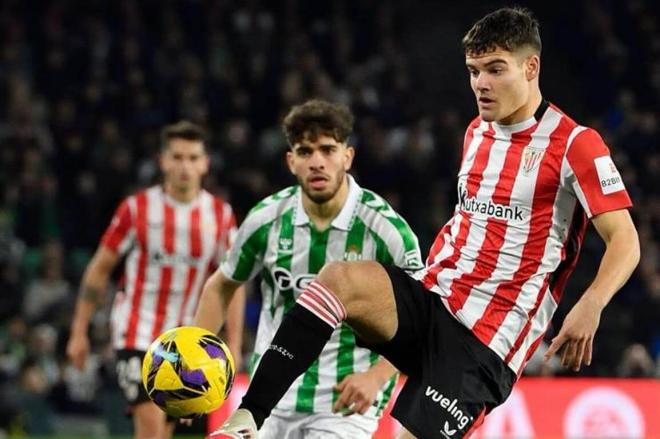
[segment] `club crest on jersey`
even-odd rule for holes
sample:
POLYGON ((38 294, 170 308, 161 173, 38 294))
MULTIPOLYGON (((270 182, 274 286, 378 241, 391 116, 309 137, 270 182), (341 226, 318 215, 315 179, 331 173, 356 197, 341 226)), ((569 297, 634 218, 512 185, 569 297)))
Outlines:
POLYGON ((541 148, 527 146, 523 150, 521 162, 521 169, 523 175, 528 176, 539 167, 542 158, 545 150, 541 148))
POLYGON ((344 254, 344 260, 347 261, 358 261, 362 259, 362 257, 361 253, 356 245, 349 245, 344 254))

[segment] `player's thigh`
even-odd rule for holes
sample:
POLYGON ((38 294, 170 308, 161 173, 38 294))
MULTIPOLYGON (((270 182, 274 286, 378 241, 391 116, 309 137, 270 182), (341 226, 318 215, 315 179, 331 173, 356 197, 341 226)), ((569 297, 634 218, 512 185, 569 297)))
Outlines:
POLYGON ((302 429, 306 415, 293 413, 289 416, 281 416, 273 412, 265 421, 259 431, 259 439, 302 439, 302 429))
POLYGON ((397 327, 396 305, 392 283, 386 270, 381 264, 373 261, 361 261, 357 262, 333 262, 325 266, 319 273, 318 280, 335 294, 345 306, 347 315, 347 322, 365 341, 374 342, 382 342, 390 340, 395 334, 397 327))
POLYGON ((328 413, 319 413, 309 417, 304 426, 302 432, 302 439, 343 439, 347 438, 356 439, 371 439, 377 427, 377 419, 359 415, 345 416, 328 413))

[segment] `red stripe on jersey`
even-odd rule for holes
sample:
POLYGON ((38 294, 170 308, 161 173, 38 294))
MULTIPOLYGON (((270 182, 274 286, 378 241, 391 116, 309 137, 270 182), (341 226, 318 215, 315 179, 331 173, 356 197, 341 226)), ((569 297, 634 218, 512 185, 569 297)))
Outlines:
MULTIPOLYGON (((468 235, 471 222, 471 214, 463 211, 458 213, 463 216, 459 228, 458 234, 452 255, 438 262, 434 261, 434 265, 430 268, 422 280, 422 283, 429 289, 436 285, 438 273, 444 269, 455 269, 458 261, 461 255, 461 251, 467 240, 468 235)), ((485 132, 482 142, 478 147, 474 161, 468 175, 467 187, 468 197, 474 197, 483 178, 483 172, 487 166, 490 150, 494 141, 494 130, 489 125, 489 130, 485 132)), ((444 242, 443 234, 449 231, 447 223, 441 230, 436 240, 442 239, 444 242)), ((437 250, 439 252, 442 247, 438 245, 437 250)), ((463 147, 468 148, 469 143, 463 147)), ((430 254, 428 259, 431 260, 430 254)))
MULTIPOLYGON (((504 243, 507 229, 507 221, 490 217, 487 221, 485 237, 477 256, 479 263, 474 265, 472 272, 463 274, 452 282, 450 295, 448 299, 449 307, 454 314, 463 307, 473 287, 480 284, 489 278, 496 268, 500 249, 504 243)), ((503 205, 509 205, 514 184, 521 160, 523 148, 529 144, 534 127, 512 136, 510 145, 507 150, 502 168, 492 196, 494 202, 503 205)))
POLYGON ((147 196, 146 191, 136 195, 136 235, 139 248, 138 265, 136 279, 131 302, 131 308, 129 314, 129 321, 126 334, 126 348, 131 349, 134 347, 137 330, 139 311, 145 283, 147 260, 148 256, 147 225, 147 196))
MULTIPOLYGON (((556 142, 548 145, 540 163, 534 190, 528 236, 520 258, 520 266, 513 279, 499 284, 483 315, 474 325, 472 331, 484 344, 489 345, 507 315, 513 308, 525 282, 536 273, 541 264, 547 240, 552 226, 554 202, 559 185, 552 188, 544 187, 539 182, 557 181, 565 148, 565 143, 556 142)), ((549 138, 565 138, 572 127, 566 118, 562 118, 558 126, 549 138)))
POLYGON ((220 242, 221 234, 228 231, 222 226, 224 225, 223 221, 224 209, 225 209, 224 202, 220 199, 215 196, 213 200, 214 204, 214 211, 216 223, 217 226, 216 231, 215 242, 218 243, 220 242))
POLYGON ((101 244, 114 252, 117 252, 121 243, 126 237, 130 229, 132 221, 128 200, 124 200, 120 205, 114 215, 111 223, 105 232, 101 240, 101 244))
MULTIPOLYGON (((189 252, 191 257, 196 258, 201 256, 201 232, 200 209, 199 207, 194 207, 190 213, 190 220, 189 224, 190 228, 190 234, 189 239, 190 245, 189 252)), ((197 267, 192 266, 188 269, 186 284, 183 294, 182 304, 179 312, 179 316, 178 320, 180 325, 183 324, 183 318, 197 273, 197 267)))
MULTIPOLYGON (((161 334, 167 311, 168 300, 171 292, 171 288, 173 269, 172 265, 164 265, 161 267, 160 280, 158 290, 155 319, 152 331, 152 340, 161 334)), ((163 204, 164 212, 163 216, 164 220, 163 235, 164 251, 170 255, 174 253, 174 239, 176 232, 175 215, 174 208, 165 201, 163 204)))
POLYGON ((174 239, 176 231, 175 228, 175 215, 173 207, 166 202, 164 202, 164 220, 163 237, 164 249, 166 253, 170 255, 174 253, 174 239))
POLYGON ((195 257, 195 258, 201 256, 201 230, 200 211, 200 207, 196 207, 191 210, 190 215, 190 256, 195 257))

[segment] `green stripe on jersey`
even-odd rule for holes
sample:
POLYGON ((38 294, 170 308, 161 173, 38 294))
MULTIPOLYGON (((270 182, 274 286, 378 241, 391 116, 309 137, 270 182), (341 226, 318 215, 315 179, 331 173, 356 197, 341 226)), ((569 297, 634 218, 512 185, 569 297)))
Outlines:
MULTIPOLYGON (((281 217, 281 223, 279 236, 277 245, 278 245, 277 255, 275 265, 290 273, 293 254, 294 244, 294 227, 293 222, 294 212, 294 208, 289 208, 281 217)), ((295 303, 294 291, 292 283, 289 288, 280 290, 280 294, 284 297, 284 313, 288 312, 295 303)), ((277 291, 274 287, 272 290, 271 304, 276 303, 275 295, 277 291)))
MULTIPOLYGON (((317 358, 304 374, 301 385, 297 392, 296 411, 300 412, 311 413, 314 411, 314 398, 316 387, 319 381, 318 373, 319 361, 317 358)), ((311 235, 309 252, 308 273, 318 273, 326 262, 326 250, 331 227, 322 232, 318 232, 314 226, 310 225, 310 233, 311 235)))
POLYGON ((394 262, 393 256, 391 254, 386 243, 381 238, 378 234, 370 230, 370 234, 374 240, 376 244, 376 261, 377 261, 383 264, 393 264, 394 262))

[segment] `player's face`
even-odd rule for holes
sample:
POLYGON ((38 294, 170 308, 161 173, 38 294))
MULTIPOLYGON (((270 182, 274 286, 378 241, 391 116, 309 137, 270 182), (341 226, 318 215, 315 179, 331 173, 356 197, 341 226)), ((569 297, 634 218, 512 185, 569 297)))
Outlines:
POLYGON ((330 200, 336 195, 345 179, 346 172, 350 169, 354 155, 354 149, 346 144, 339 142, 331 136, 320 135, 312 141, 307 135, 300 143, 295 144, 287 154, 287 160, 291 173, 295 175, 304 193, 315 203, 321 204, 330 200))
POLYGON ((477 55, 466 54, 466 65, 470 75, 470 84, 476 98, 479 113, 483 120, 489 122, 495 121, 504 124, 522 122, 517 119, 530 98, 531 83, 538 75, 539 58, 537 54, 515 53, 499 48, 492 51, 477 55))
POLYGON ((161 154, 160 165, 166 184, 175 190, 181 192, 199 189, 201 186, 202 177, 208 172, 209 163, 209 159, 206 154, 203 142, 199 141, 188 140, 180 138, 174 138, 169 141, 168 145, 161 154))

